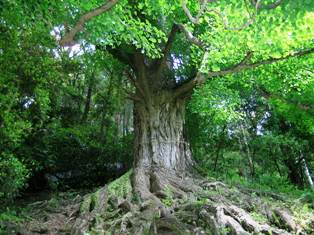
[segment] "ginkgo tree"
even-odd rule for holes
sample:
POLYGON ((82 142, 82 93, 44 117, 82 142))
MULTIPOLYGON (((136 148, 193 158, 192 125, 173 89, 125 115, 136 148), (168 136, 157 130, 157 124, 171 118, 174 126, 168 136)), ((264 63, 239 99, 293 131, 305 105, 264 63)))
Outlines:
POLYGON ((149 1, 125 1, 111 0, 97 7, 98 2, 87 3, 79 1, 69 1, 70 16, 78 18, 72 26, 66 25, 66 31, 59 43, 64 47, 83 39, 95 46, 97 50, 104 50, 126 65, 125 75, 134 86, 134 92, 128 95, 134 101, 135 137, 134 188, 142 198, 147 199, 168 185, 179 191, 186 190, 184 186, 172 181, 172 175, 180 175, 187 172, 193 164, 189 146, 184 137, 184 118, 185 104, 195 86, 199 84, 203 84, 205 80, 234 73, 298 56, 303 56, 313 52, 313 15, 311 1, 304 2, 288 1, 235 1, 231 2, 215 1, 149 1))
POLYGON ((161 0, 109 0, 104 3, 100 1, 76 1, 71 0, 63 2, 67 17, 57 27, 63 29, 60 46, 69 46, 82 42, 95 46, 96 50, 105 51, 125 65, 125 76, 135 88, 127 96, 134 101, 134 129, 135 134, 134 151, 134 166, 132 178, 134 192, 143 200, 150 199, 158 200, 169 189, 177 196, 184 196, 186 192, 196 190, 197 186, 191 173, 193 162, 188 143, 185 138, 184 127, 185 117, 185 105, 195 87, 202 84, 207 80, 274 63, 295 57, 306 56, 314 52, 314 33, 313 29, 314 19, 313 5, 311 0, 304 1, 280 0, 275 1, 263 0, 224 1, 206 0, 171 0, 167 1, 161 0))

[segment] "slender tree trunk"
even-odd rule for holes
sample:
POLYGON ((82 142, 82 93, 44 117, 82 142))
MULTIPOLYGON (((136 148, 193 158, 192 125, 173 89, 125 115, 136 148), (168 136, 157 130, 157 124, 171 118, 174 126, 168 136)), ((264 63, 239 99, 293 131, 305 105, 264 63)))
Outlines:
POLYGON ((245 146, 248 159, 248 162, 250 170, 250 174, 252 178, 255 176, 255 168, 254 163, 250 149, 247 137, 247 134, 244 129, 243 124, 240 124, 240 126, 242 133, 243 137, 243 141, 245 146))
POLYGON ((86 122, 90 110, 91 100, 93 89, 95 77, 94 79, 94 75, 95 76, 93 73, 91 78, 90 78, 87 92, 85 105, 83 114, 82 118, 82 122, 86 122))
POLYGON ((216 156, 214 164, 214 171, 216 171, 219 157, 220 155, 221 150, 224 144, 224 138, 225 130, 227 126, 225 125, 224 124, 223 128, 222 132, 221 132, 219 140, 217 145, 216 152, 216 156))
POLYGON ((291 182, 297 186, 302 187, 304 186, 303 178, 301 174, 302 170, 301 168, 300 170, 300 164, 298 163, 296 163, 295 159, 291 158, 284 161, 285 164, 288 169, 288 176, 291 182))
POLYGON ((310 173, 310 171, 308 167, 305 159, 301 151, 301 162, 303 166, 304 172, 309 185, 312 191, 314 191, 314 185, 312 177, 310 173))
POLYGON ((127 102, 124 107, 123 114, 123 136, 125 136, 129 134, 131 129, 133 125, 132 124, 133 105, 133 103, 127 102))

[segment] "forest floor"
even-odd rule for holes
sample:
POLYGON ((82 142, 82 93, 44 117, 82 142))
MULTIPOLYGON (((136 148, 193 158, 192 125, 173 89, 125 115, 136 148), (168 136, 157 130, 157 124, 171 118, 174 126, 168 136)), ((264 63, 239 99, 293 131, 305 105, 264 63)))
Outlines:
MULTIPOLYGON (((175 198, 170 191, 161 200, 167 211, 159 211, 159 214, 154 216, 154 222, 150 224, 150 229, 143 231, 143 234, 224 234, 314 234, 314 200, 306 195, 300 198, 248 188, 232 186, 227 185, 221 182, 207 182, 201 194, 191 195, 187 198, 175 198), (219 223, 223 222, 226 227, 221 227, 219 223)), ((139 218, 140 214, 134 211, 141 211, 145 206, 135 207, 135 199, 125 200, 131 188, 127 174, 105 187, 95 190, 91 193, 74 191, 62 192, 44 192, 31 197, 18 200, 14 206, 7 208, 7 212, 0 213, 0 234, 19 234, 23 235, 42 234, 80 234, 84 235, 93 234, 133 234, 129 228, 133 222, 135 213, 139 218)))

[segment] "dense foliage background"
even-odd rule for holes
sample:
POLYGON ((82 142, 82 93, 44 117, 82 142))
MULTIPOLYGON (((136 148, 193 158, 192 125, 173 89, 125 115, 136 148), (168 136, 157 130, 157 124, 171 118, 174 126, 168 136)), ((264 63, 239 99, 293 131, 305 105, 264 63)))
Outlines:
MULTIPOLYGON (((132 135, 130 122, 132 104, 126 101, 121 88, 125 86, 120 78, 121 74, 121 66, 116 63, 109 57, 103 53, 93 52, 83 46, 79 51, 74 52, 69 49, 56 49, 54 38, 46 27, 35 23, 29 18, 30 3, 16 5, 6 0, 1 10, 0 71, 0 104, 1 108, 0 117, 0 200, 12 199, 22 190, 41 190, 48 187, 52 188, 81 187, 102 184, 106 181, 122 173, 129 167, 132 160, 132 149, 131 145, 132 135), (20 18, 16 17, 16 9, 20 14, 20 18)), ((41 11, 33 14, 42 14, 41 11)))

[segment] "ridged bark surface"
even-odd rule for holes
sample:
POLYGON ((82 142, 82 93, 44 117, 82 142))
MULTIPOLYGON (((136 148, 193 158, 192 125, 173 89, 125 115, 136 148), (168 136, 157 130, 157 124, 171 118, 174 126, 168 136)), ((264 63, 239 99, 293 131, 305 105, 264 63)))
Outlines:
POLYGON ((152 184, 152 178, 156 178, 151 174, 158 174, 159 170, 170 174, 179 176, 185 173, 191 164, 191 154, 189 146, 184 137, 185 99, 174 99, 170 93, 164 92, 148 97, 144 102, 135 102, 134 111, 135 144, 134 159, 134 183, 135 188, 139 189, 141 195, 153 193, 152 184))

